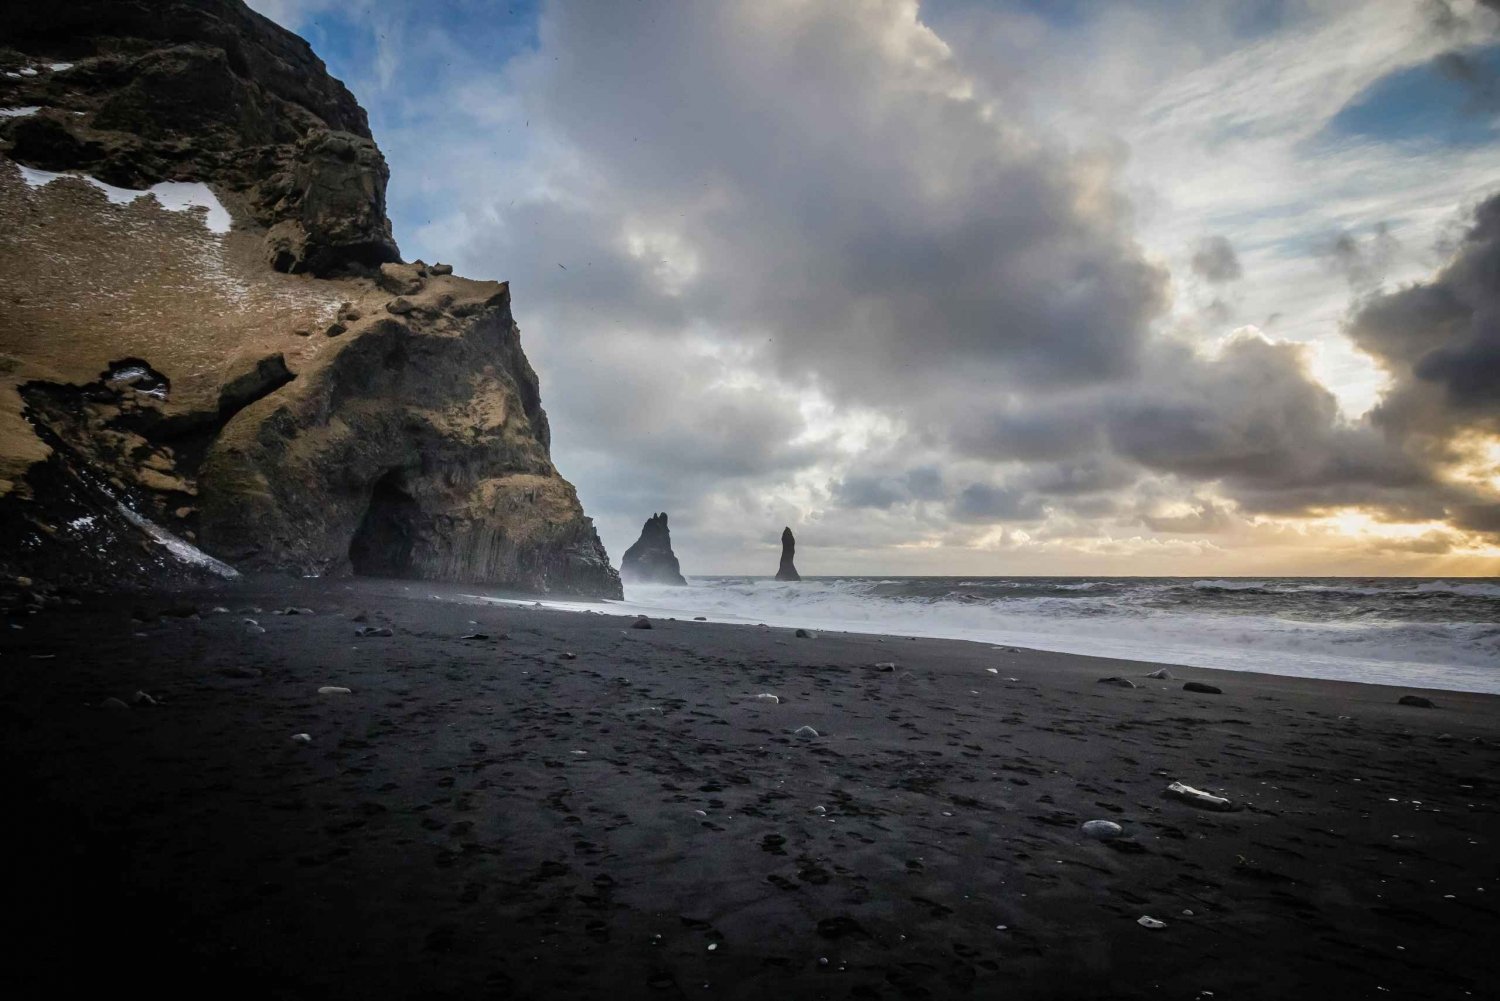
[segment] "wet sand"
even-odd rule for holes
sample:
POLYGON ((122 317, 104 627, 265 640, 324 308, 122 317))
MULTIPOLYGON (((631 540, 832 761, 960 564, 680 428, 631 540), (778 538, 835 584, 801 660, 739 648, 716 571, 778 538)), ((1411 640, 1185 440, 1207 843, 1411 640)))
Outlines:
POLYGON ((0 637, 0 737, 10 788, 6 821, 9 998, 59 998, 136 988, 158 997, 356 998, 1299 998, 1454 998, 1488 996, 1500 971, 1500 698, 1172 667, 1172 682, 1143 678, 1155 665, 944 642, 660 620, 642 631, 625 618, 461 603, 465 589, 393 582, 260 579, 192 595, 98 599, 21 618, 0 637), (1213 813, 1162 796, 1174 779, 1232 799, 1244 809, 1213 813), (1092 818, 1120 823, 1125 838, 1095 842, 1079 829, 1092 818), (1428 695, 1435 709, 1397 705, 1402 694, 1428 695), (1219 696, 1183 692, 1186 680, 1219 686, 1219 696), (159 703, 109 709, 142 690, 159 703), (390 627, 392 636, 355 637, 358 626, 390 627), (1134 690, 1097 683, 1110 675, 1133 679, 1134 690))

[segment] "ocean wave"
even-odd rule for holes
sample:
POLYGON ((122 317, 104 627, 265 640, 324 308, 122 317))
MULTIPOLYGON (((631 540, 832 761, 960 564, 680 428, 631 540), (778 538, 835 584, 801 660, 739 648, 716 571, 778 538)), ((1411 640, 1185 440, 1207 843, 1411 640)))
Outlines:
POLYGON ((1500 693, 1500 588, 1487 581, 1377 581, 1373 579, 1215 579, 881 578, 823 578, 788 584, 764 578, 695 578, 685 587, 626 585, 627 610, 648 614, 839 631, 954 638, 1072 653, 1250 671, 1500 693))
POLYGON ((1197 580, 1192 583, 1192 589, 1203 591, 1219 591, 1265 593, 1270 593, 1272 588, 1264 581, 1216 580, 1197 580))

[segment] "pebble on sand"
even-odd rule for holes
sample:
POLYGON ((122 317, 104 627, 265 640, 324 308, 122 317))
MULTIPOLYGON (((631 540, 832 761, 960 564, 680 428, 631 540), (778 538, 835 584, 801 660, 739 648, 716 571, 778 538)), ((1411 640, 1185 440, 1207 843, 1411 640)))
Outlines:
POLYGON ((755 696, 756 701, 774 704, 778 704, 781 701, 779 697, 770 693, 760 693, 755 696))
POLYGON ((1183 687, 1184 691, 1206 694, 1222 694, 1222 690, 1215 686, 1197 682, 1187 682, 1183 687))
POLYGON ((874 665, 876 669, 885 672, 894 672, 896 669, 896 664, 893 662, 879 662, 874 665))
POLYGON ((1108 840, 1122 836, 1124 832, 1120 824, 1107 820, 1098 819, 1085 822, 1082 826, 1082 831, 1086 836, 1100 840, 1108 840))
POLYGON ((317 691, 319 695, 345 695, 352 694, 351 689, 341 686, 320 686, 317 691))
POLYGON ((147 693, 143 691, 136 691, 132 697, 131 702, 137 706, 158 706, 160 702, 147 693))
POLYGON ((559 654, 559 659, 569 661, 574 660, 578 657, 576 654, 570 651, 566 651, 559 654))
POLYGON ((802 725, 794 731, 794 735, 806 739, 810 739, 820 737, 819 731, 808 725, 802 725))
POLYGON ((801 639, 815 639, 817 635, 807 630, 799 628, 795 632, 794 637, 801 639))
POLYGON ((1174 680, 1174 676, 1167 669, 1164 668, 1148 673, 1145 677, 1158 680, 1174 680))
POLYGON ((297 733, 292 735, 291 740, 298 743, 310 743, 312 739, 309 733, 297 733))
POLYGON ((1122 688, 1133 689, 1137 687, 1135 683, 1125 678, 1116 676, 1112 676, 1098 679, 1098 684, 1104 684, 1122 688))
POLYGON ((1137 923, 1145 928, 1152 929, 1160 929, 1166 927, 1165 922, 1152 917, 1143 915, 1137 919, 1137 923))
POLYGON ((1169 785, 1164 794, 1171 798, 1178 799, 1200 807, 1221 812, 1227 812, 1235 809, 1234 805, 1229 799, 1211 794, 1187 785, 1179 781, 1174 781, 1169 785))
POLYGON ((648 630, 653 628, 652 622, 645 616, 640 616, 631 624, 630 628, 635 629, 648 630))
POLYGON ((356 629, 354 634, 358 637, 389 637, 393 636, 393 630, 389 627, 363 626, 356 629))
POLYGON ((100 707, 104 709, 113 710, 129 709, 130 707, 121 699, 114 697, 108 697, 101 702, 100 707))
POLYGON ((1435 708, 1435 704, 1428 698, 1420 696, 1408 695, 1401 697, 1397 703, 1401 705, 1428 709, 1435 708))

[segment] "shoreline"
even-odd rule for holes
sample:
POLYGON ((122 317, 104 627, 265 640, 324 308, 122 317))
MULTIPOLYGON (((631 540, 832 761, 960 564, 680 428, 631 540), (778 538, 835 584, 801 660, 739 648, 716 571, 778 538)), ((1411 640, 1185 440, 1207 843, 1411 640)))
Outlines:
POLYGON ((447 600, 459 587, 413 581, 253 579, 204 591, 101 599, 31 615, 0 644, 0 739, 17 793, 6 848, 19 861, 13 904, 30 918, 15 947, 21 997, 51 997, 107 985, 147 957, 158 988, 279 997, 640 997, 1200 997, 1465 997, 1500 975, 1488 932, 1500 919, 1500 697, 1186 667, 1168 683, 1142 678, 1159 665, 938 640, 827 633, 798 640, 791 630, 662 619, 639 631, 628 618, 447 600), (1231 798, 1242 810, 1210 813, 1162 795, 1173 780, 1231 798), (1080 831, 1093 818, 1118 822, 1125 837, 1095 842, 1080 831), (160 704, 102 708, 142 690, 160 704), (1397 705, 1405 693, 1428 695, 1436 709, 1397 705), (1220 696, 1183 692, 1189 679, 1221 687, 1220 696), (391 636, 355 637, 359 626, 391 628, 391 636), (1142 687, 1099 684, 1120 675, 1142 687))
MULTIPOLYGON (((1041 634, 1011 622, 980 628, 950 625, 913 629, 914 621, 903 622, 906 630, 882 629, 881 624, 761 608, 755 617, 708 607, 689 607, 694 587, 662 589, 648 584, 648 594, 632 598, 628 587, 624 600, 485 596, 471 593, 459 596, 484 603, 530 604, 540 601, 544 607, 568 612, 691 618, 700 614, 715 624, 801 628, 842 635, 887 636, 970 642, 990 646, 1015 646, 1034 651, 1217 672, 1322 680, 1437 691, 1500 695, 1500 662, 1488 668, 1460 662, 1440 663, 1399 660, 1374 661, 1351 656, 1334 658, 1323 652, 1299 653, 1286 649, 1207 643, 1191 651, 1170 643, 1158 656, 1141 656, 1131 649, 1141 638, 1102 632, 1082 640, 1057 634, 1041 634), (1233 660, 1270 662, 1275 669, 1235 666, 1233 660), (1306 665, 1301 671, 1289 669, 1288 659, 1306 665), (1125 647, 1118 652, 1099 647, 1125 647), (677 598, 687 599, 688 605, 674 602, 677 598), (1373 676, 1368 679, 1354 676, 1363 673, 1373 676)), ((842 582, 849 578, 806 578, 804 582, 842 582)), ((927 605, 941 621, 945 609, 927 605)), ((710 585, 701 589, 711 594, 718 590, 710 585)), ((1182 625, 1171 638, 1180 640, 1182 625)))

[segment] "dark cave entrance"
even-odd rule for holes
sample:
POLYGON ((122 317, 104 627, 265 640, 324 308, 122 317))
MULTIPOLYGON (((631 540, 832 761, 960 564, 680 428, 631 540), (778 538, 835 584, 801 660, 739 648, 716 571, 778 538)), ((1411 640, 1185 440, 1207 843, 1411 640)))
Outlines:
POLYGON ((400 470, 392 470, 380 478, 373 486, 368 508, 350 543, 349 556, 353 571, 363 576, 402 577, 410 575, 419 508, 415 500, 402 488, 400 470))

